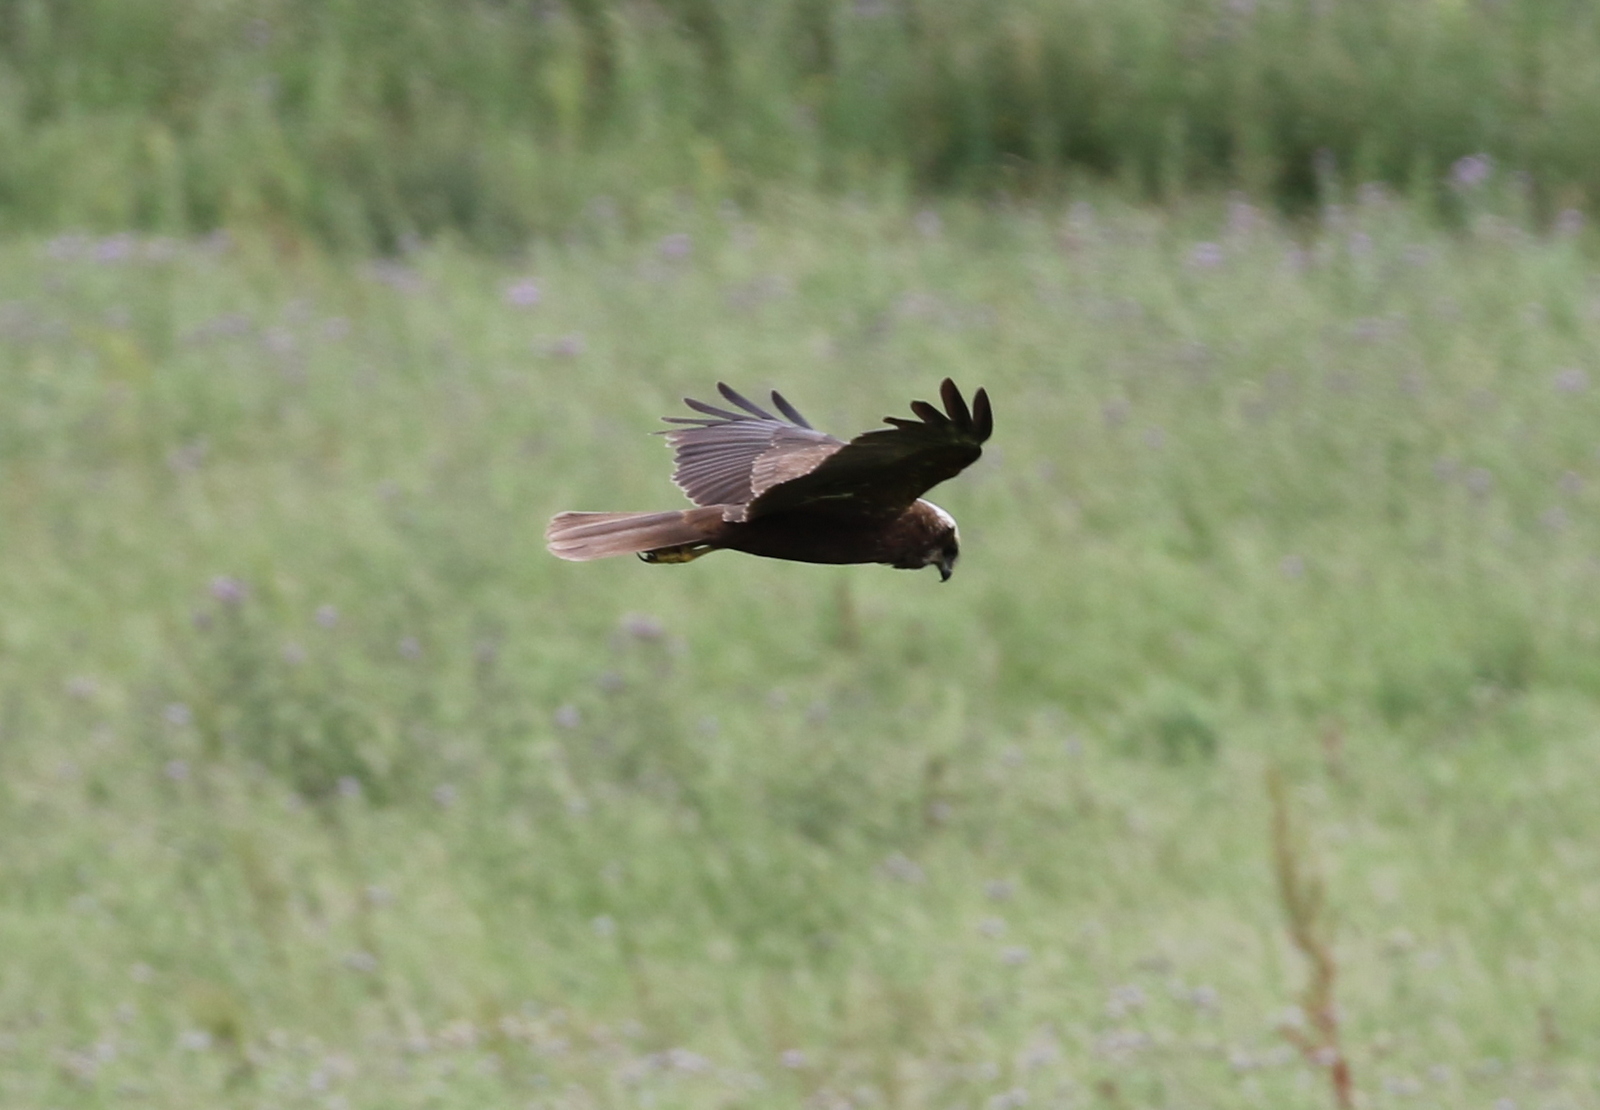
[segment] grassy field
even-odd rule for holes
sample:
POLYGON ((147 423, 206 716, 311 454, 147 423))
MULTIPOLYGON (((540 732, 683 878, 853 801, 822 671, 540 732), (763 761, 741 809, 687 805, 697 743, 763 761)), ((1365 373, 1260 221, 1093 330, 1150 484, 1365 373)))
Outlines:
POLYGON ((1172 199, 1190 190, 1241 187, 1297 212, 1330 202, 1336 185, 1381 179, 1453 213, 1452 168, 1479 153, 1518 173, 1546 214, 1600 204, 1600 10, 1588 0, 1344 0, 516 0, 0 0, 0 231, 52 231, 66 226, 190 235, 244 222, 356 251, 449 232, 498 249, 531 235, 559 233, 596 192, 639 203, 667 188, 746 201, 774 183, 836 191, 881 187, 1048 196, 1065 181, 1113 182, 1142 197, 1172 199))
POLYGON ((1328 1069, 1295 1046, 1309 964, 1290 942, 1274 856, 1324 883, 1326 911, 1308 924, 1333 946, 1342 1041, 1363 1107, 1573 1108, 1600 1105, 1600 817, 1591 795, 1600 763, 1599 270, 1582 248, 1484 200, 1447 236, 1373 188, 1310 225, 1285 227, 1242 202, 1158 214, 1114 206, 928 212, 774 197, 757 212, 660 208, 624 224, 607 205, 518 258, 492 262, 441 245, 382 263, 334 262, 283 239, 40 238, 0 250, 0 1106, 18 1107, 1327 1107, 1328 1069), (559 564, 541 546, 553 510, 676 506, 656 417, 717 381, 782 389, 819 426, 848 435, 935 393, 941 376, 994 394, 998 432, 984 461, 937 496, 964 526, 957 576, 779 564, 722 553, 685 567, 559 564), (1273 838, 1266 776, 1281 772, 1296 834, 1273 838))

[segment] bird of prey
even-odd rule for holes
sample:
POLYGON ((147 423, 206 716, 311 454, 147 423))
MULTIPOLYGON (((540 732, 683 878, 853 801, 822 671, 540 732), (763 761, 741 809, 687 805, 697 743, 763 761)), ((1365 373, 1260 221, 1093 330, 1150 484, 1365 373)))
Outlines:
POLYGON ((720 382, 717 388, 733 410, 686 398, 684 403, 700 416, 662 418, 683 427, 662 432, 675 450, 674 481, 698 508, 662 512, 559 512, 545 532, 550 552, 573 562, 634 553, 648 563, 683 563, 722 548, 772 558, 824 564, 879 563, 906 570, 935 565, 948 581, 959 554, 959 534, 952 516, 920 495, 977 461, 994 425, 988 395, 979 388, 970 406, 948 378, 940 386, 945 411, 919 400, 909 406, 918 419, 885 418, 891 428, 868 431, 847 442, 815 430, 783 396, 771 393, 776 416, 720 382))

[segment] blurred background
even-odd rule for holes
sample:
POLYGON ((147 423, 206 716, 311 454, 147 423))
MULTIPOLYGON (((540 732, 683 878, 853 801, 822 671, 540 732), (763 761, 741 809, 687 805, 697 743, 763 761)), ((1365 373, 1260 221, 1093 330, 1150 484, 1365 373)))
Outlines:
POLYGON ((850 0, 391 0, 0 0, 0 1106, 665 1108, 1392 1107, 1575 1108, 1600 1105, 1600 822, 1589 794, 1600 764, 1599 265, 1590 221, 1600 192, 1600 10, 1568 0, 850 0), (963 523, 963 560, 953 581, 874 567, 813 567, 718 554, 685 566, 559 563, 542 549, 551 512, 679 506, 657 420, 724 380, 751 394, 778 387, 819 427, 846 437, 935 394, 941 377, 992 393, 997 431, 981 462, 935 495, 963 523))

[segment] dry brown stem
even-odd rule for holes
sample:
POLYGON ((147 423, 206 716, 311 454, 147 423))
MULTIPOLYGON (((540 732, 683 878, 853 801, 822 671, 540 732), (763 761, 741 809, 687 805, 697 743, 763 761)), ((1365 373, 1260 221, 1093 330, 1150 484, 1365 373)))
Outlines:
POLYGON ((1327 1070, 1338 1110, 1352 1110, 1354 1103, 1353 1079, 1341 1044, 1335 993, 1338 969, 1329 939, 1324 885, 1291 821, 1287 788, 1281 771, 1274 766, 1267 771, 1267 786, 1272 808, 1271 831, 1275 870, 1290 938, 1309 964, 1310 976, 1300 996, 1300 1007, 1307 1021, 1303 1027, 1285 1023, 1279 1030, 1312 1065, 1327 1070))

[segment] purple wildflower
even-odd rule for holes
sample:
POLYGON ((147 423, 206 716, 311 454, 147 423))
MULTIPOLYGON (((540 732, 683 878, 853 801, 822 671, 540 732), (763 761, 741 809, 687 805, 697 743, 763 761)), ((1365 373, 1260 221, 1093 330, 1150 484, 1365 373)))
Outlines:
POLYGON ((586 349, 585 340, 581 334, 571 334, 555 341, 548 349, 550 355, 562 358, 576 358, 582 355, 586 349))
POLYGON ((921 867, 902 853, 895 852, 885 859, 881 867, 889 877, 898 881, 912 884, 922 882, 926 875, 921 867))
POLYGON ((680 261, 686 259, 692 253, 693 243, 691 236, 687 233, 680 232, 667 235, 660 241, 659 250, 662 257, 670 261, 680 261))
POLYGON ((1451 185, 1460 190, 1472 190, 1484 184, 1492 175, 1494 166, 1492 158, 1483 152, 1462 157, 1453 163, 1450 174, 1451 185))
POLYGON ((401 292, 408 293, 420 292, 425 286, 424 280, 414 269, 401 263, 390 260, 381 260, 371 264, 368 271, 372 278, 401 292))
POLYGON ((653 642, 662 639, 665 634, 665 627, 658 619, 650 615, 641 613, 629 613, 623 617, 621 624, 622 630, 628 635, 638 640, 653 642))
POLYGON ((1106 1007, 1107 1016, 1118 1021, 1129 1014, 1143 1009, 1147 1001, 1145 991, 1136 984, 1126 984, 1113 987, 1109 995, 1106 1007))
POLYGON ((1552 383, 1554 388, 1557 392, 1568 394, 1574 394, 1582 392, 1587 389, 1589 382, 1588 375, 1583 369, 1576 367, 1562 368, 1554 375, 1552 383))
POLYGON ((170 452, 167 458, 168 467, 175 473, 183 474, 196 472, 201 466, 208 452, 209 445, 203 436, 170 452))
POLYGON ((120 233, 101 240, 94 245, 92 256, 94 261, 100 263, 118 263, 126 260, 133 254, 136 244, 134 237, 126 233, 120 233))
POLYGON ((210 591, 213 598, 223 605, 234 606, 243 602, 247 595, 247 588, 240 580, 232 576, 222 575, 213 578, 210 584, 210 591))
POLYGON ((1221 266, 1225 261, 1225 254, 1221 246, 1214 242, 1202 242, 1195 245, 1190 252, 1189 261, 1190 265, 1199 269, 1214 269, 1221 266))
POLYGON ((533 308, 541 303, 542 295, 540 288, 532 278, 525 278, 514 282, 507 286, 504 292, 504 299, 507 304, 519 308, 533 308))
POLYGON ((280 357, 285 357, 291 354, 296 350, 297 342, 293 333, 286 328, 280 327, 272 327, 263 332, 260 338, 261 345, 270 353, 280 357))

